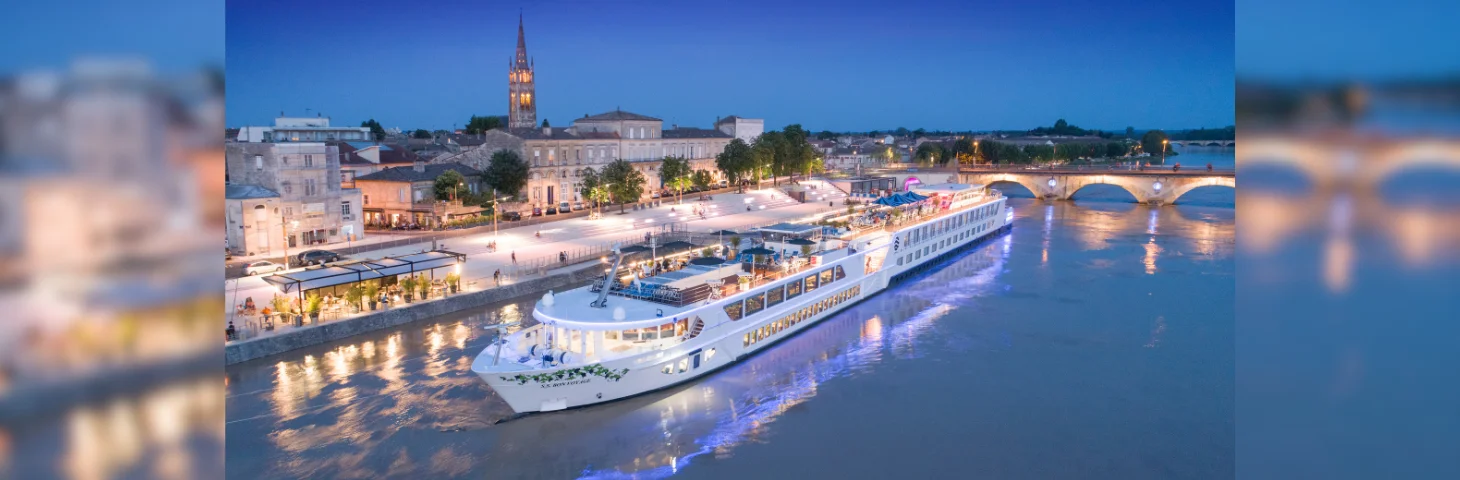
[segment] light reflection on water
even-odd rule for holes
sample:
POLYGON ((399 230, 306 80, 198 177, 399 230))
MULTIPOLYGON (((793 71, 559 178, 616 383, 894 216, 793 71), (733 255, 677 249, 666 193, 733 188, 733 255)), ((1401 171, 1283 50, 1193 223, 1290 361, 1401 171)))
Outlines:
MULTIPOLYGON (((1098 308, 1112 296, 1144 299, 1153 294, 1178 291, 1192 272, 1230 283, 1232 209, 1055 203, 1015 199, 1016 229, 917 278, 904 282, 750 358, 690 384, 605 405, 498 422, 512 413, 469 369, 470 360, 493 336, 483 325, 520 321, 536 296, 466 314, 406 326, 228 368, 228 476, 242 478, 424 475, 431 476, 657 478, 683 473, 740 478, 767 469, 763 446, 815 455, 813 447, 783 437, 815 434, 902 454, 919 451, 914 442, 881 439, 875 433, 840 439, 846 420, 820 412, 886 410, 886 415, 912 415, 917 422, 966 421, 997 424, 1034 413, 1015 404, 1088 401, 1093 392, 1068 375, 1044 370, 1071 368, 1047 360, 1041 350, 1053 348, 1056 357, 1111 349, 1112 334, 1123 351, 1161 351, 1177 344, 1176 356, 1190 356, 1191 327, 1226 332, 1221 308, 1197 316, 1136 306, 1094 323, 1069 323, 1085 305, 1098 308), (964 418, 953 405, 906 406, 918 388, 972 388, 956 396, 1022 398, 964 418), (1162 270, 1149 272, 1142 265, 1148 259, 1162 258, 1162 270), (1055 385, 1009 377, 1061 378, 1055 385), (930 374, 964 379, 956 382, 920 378, 930 374), (1009 354, 1030 365, 1004 365, 1009 354), (916 387, 900 384, 908 374, 918 378, 916 387), (925 416, 943 410, 947 419, 925 416), (888 404, 867 403, 886 396, 888 404)), ((1224 409, 1223 395, 1203 395, 1191 421, 1208 421, 1224 409)), ((968 432, 928 432, 930 442, 966 442, 968 432)), ((1095 361, 1065 360, 1122 372, 1132 367, 1097 356, 1095 361)), ((1230 289, 1217 284, 1206 303, 1231 305, 1230 289)), ((1224 450, 1200 450, 1203 462, 1222 458, 1224 450)), ((1219 367, 1231 357, 1201 358, 1219 367)), ((1023 461, 1055 453, 1030 451, 1023 461)))

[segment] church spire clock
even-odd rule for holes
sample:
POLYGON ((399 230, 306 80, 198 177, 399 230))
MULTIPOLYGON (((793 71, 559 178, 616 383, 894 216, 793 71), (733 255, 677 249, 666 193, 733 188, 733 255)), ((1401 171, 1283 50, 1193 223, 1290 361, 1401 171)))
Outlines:
POLYGON ((536 124, 535 69, 534 61, 527 56, 522 18, 520 13, 519 18, 519 29, 515 57, 509 61, 509 104, 508 127, 513 129, 520 128, 534 128, 536 124))

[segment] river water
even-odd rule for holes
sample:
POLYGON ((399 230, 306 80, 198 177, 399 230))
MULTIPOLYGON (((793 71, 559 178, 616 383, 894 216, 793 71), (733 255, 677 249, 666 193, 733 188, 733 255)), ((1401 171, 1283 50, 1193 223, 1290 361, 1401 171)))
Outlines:
POLYGON ((469 371, 470 361, 491 339, 484 325, 521 319, 536 299, 531 297, 230 367, 226 371, 226 467, 229 478, 335 477, 638 478, 940 477, 1031 478, 1229 478, 1233 476, 1234 196, 1230 190, 1198 191, 1187 205, 1148 207, 1093 195, 1069 203, 1013 198, 1014 231, 865 301, 756 356, 684 386, 601 406, 509 419, 512 411, 469 371))

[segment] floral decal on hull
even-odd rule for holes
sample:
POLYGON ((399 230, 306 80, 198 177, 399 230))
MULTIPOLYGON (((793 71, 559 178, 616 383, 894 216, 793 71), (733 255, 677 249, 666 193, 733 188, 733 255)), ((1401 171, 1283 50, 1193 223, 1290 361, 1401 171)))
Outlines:
POLYGON ((600 364, 561 370, 553 372, 531 375, 518 374, 511 377, 501 376, 502 381, 515 381, 519 385, 524 385, 530 381, 537 383, 548 383, 594 376, 602 377, 608 380, 619 381, 630 369, 625 368, 617 372, 604 367, 600 364))

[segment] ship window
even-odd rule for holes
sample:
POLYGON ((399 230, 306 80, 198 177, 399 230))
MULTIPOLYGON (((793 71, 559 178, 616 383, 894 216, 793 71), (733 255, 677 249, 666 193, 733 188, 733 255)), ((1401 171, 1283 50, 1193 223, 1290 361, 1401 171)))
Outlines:
POLYGON ((617 340, 619 336, 619 331, 605 331, 604 334, 605 339, 612 340, 617 340))
POLYGON ((655 340, 659 338, 658 333, 658 329, 655 327, 648 327, 641 330, 641 339, 646 341, 649 340, 655 340))
POLYGON ((801 282, 797 281, 798 282, 793 282, 786 285, 786 298, 788 299, 793 298, 799 296, 802 292, 802 286, 801 282))
POLYGON ((745 301, 745 315, 749 315, 757 313, 765 308, 765 297, 764 293, 749 296, 745 301))
POLYGON ((767 291, 766 307, 767 307, 776 305, 784 301, 784 287, 776 287, 767 291))
POLYGON ((838 280, 845 278, 844 270, 842 266, 836 266, 834 269, 835 275, 835 279, 838 280))
POLYGON ((623 331, 623 341, 635 342, 640 341, 640 337, 638 329, 632 329, 623 331))
POLYGON ((706 362, 713 358, 713 357, 716 352, 716 348, 711 348, 704 352, 703 360, 706 362))
POLYGON ((724 309, 725 313, 729 316, 732 321, 738 320, 743 317, 743 309, 741 301, 735 301, 725 306, 724 309))
POLYGON ((668 324, 664 324, 659 327, 659 338, 663 339, 666 338, 670 338, 674 336, 674 326, 673 322, 668 324))
POLYGON ((818 278, 815 274, 810 276, 806 277, 804 283, 805 283, 804 287, 805 291, 809 292, 815 290, 819 285, 817 280, 818 278))
POLYGON ((679 360, 678 371, 680 373, 684 373, 688 370, 689 360, 687 357, 679 360))
POLYGON ((820 272, 820 284, 828 284, 833 281, 833 276, 834 274, 833 269, 827 269, 820 272))
POLYGON ((748 333, 743 336, 743 346, 744 346, 748 347, 751 343, 751 338, 749 333, 748 333))
POLYGON ((901 266, 904 265, 904 259, 900 257, 897 260, 897 265, 901 266))
POLYGON ((671 364, 667 364, 660 370, 665 374, 669 374, 673 373, 673 365, 671 364))

